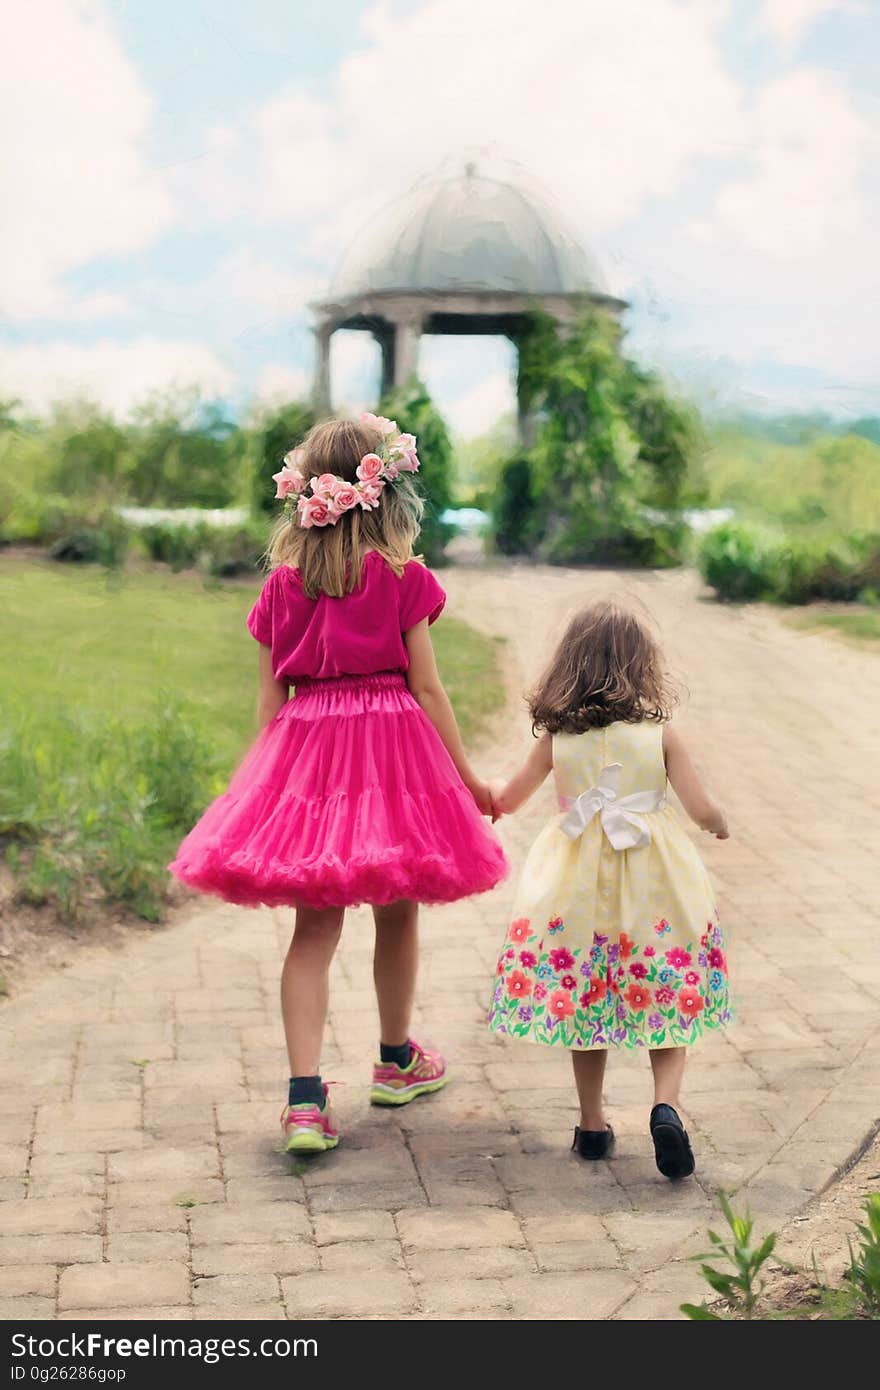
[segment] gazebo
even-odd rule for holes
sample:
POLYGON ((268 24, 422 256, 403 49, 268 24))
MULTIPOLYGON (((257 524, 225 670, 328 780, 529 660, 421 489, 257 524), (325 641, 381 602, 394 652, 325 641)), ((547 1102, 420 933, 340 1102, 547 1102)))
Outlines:
POLYGON ((589 304, 617 317, 627 304, 607 292, 599 267, 574 237, 549 195, 518 166, 479 152, 451 159, 376 216, 345 254, 325 301, 314 305, 316 345, 315 407, 323 413, 331 407, 330 342, 337 328, 370 332, 380 345, 382 394, 417 374, 419 345, 422 334, 505 335, 516 343, 528 312, 538 307, 562 325, 572 322, 589 304))

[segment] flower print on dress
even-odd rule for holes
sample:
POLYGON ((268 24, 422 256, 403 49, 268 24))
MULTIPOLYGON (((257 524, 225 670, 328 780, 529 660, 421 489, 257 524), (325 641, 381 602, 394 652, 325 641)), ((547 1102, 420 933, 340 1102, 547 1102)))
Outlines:
POLYGON ((574 1014, 574 1006, 568 993, 559 988, 550 996, 547 1007, 549 1013, 557 1021, 570 1017, 574 1014))
POLYGON ((647 967, 641 962, 634 962, 629 967, 629 974, 636 979, 644 979, 647 974, 647 967))
POLYGON ((522 943, 528 940, 530 923, 528 918, 520 918, 513 921, 510 925, 508 935, 511 940, 517 943, 522 943))
POLYGON ((554 935, 562 931, 564 926, 563 919, 558 916, 554 916, 548 923, 549 934, 554 935))
POLYGON ((523 998, 527 997, 531 994, 533 987, 532 981, 520 970, 514 970, 507 978, 506 988, 509 995, 515 998, 523 998))
POLYGON ((694 1019, 704 1008, 705 1002, 699 991, 693 988, 685 988, 679 993, 678 1002, 680 1011, 687 1019, 694 1019))
POLYGON ((564 976, 560 980, 560 986, 565 989, 574 990, 577 986, 577 981, 575 977, 569 974, 564 976))
POLYGON ((533 952, 528 950, 524 950, 519 953, 519 960, 523 968, 530 969, 534 967, 537 963, 537 958, 533 952))
POLYGON ((652 998, 651 991, 647 987, 636 984, 631 984, 626 991, 624 997, 634 1012, 639 1012, 644 1010, 651 1004, 652 998))
POLYGON ((564 946, 550 951, 549 956, 549 960, 554 970, 558 972, 570 970, 575 965, 575 960, 572 954, 564 946))
POLYGON ((678 970, 681 970, 690 964, 692 958, 690 953, 682 948, 677 946, 669 949, 664 953, 668 964, 678 970))

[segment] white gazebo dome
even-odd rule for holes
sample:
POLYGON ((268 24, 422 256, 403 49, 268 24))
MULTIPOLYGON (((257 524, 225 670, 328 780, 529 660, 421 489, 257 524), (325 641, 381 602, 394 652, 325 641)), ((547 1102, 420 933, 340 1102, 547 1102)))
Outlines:
POLYGON ((608 293, 600 269, 575 238, 550 196, 520 166, 478 152, 453 158, 384 209, 365 228, 345 255, 331 286, 329 299, 340 302, 364 295, 394 292, 485 293, 529 295, 604 295, 608 293))

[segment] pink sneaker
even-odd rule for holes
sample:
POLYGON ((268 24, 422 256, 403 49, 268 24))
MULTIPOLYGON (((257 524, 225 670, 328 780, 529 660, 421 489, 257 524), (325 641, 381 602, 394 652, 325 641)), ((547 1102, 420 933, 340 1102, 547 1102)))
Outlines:
POLYGON ((335 1148, 339 1142, 339 1134, 334 1125, 326 1085, 324 1109, 311 1102, 285 1106, 280 1118, 285 1152, 304 1153, 319 1153, 335 1148))
POLYGON ((374 1065, 371 1095, 371 1103, 379 1105, 403 1105, 421 1095, 438 1091, 448 1083, 445 1060, 438 1052, 423 1048, 417 1043, 410 1039, 412 1054, 408 1067, 402 1069, 396 1064, 379 1061, 374 1065))

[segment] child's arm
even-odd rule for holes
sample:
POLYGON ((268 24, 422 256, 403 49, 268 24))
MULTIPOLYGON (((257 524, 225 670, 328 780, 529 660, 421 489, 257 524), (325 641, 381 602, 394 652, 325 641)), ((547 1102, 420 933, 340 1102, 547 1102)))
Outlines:
POLYGON ((492 803, 488 785, 477 778, 470 766, 461 738, 453 710, 440 678, 428 628, 426 617, 404 633, 409 660, 406 676, 410 692, 432 722, 451 757, 462 780, 474 797, 482 815, 492 814, 492 803))
POLYGON ((492 796, 496 815, 512 814, 529 799, 543 782, 552 770, 552 738, 546 731, 538 740, 521 768, 504 786, 497 790, 493 783, 492 796))
POLYGON ((258 725, 261 731, 274 719, 287 702, 289 695, 289 689, 287 683, 276 678, 274 674, 271 647, 261 644, 260 651, 259 678, 259 691, 257 705, 258 725))
POLYGON ((676 730, 666 723, 663 732, 663 746, 668 778, 688 815, 699 827, 721 839, 729 838, 729 834, 725 812, 707 793, 692 763, 683 741, 676 730))

